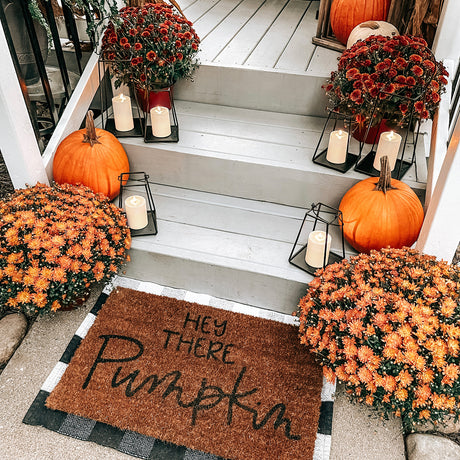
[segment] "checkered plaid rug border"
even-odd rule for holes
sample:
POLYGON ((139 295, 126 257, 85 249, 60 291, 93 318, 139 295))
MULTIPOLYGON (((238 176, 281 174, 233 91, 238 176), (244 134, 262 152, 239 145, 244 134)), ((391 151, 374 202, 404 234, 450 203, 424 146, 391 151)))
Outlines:
MULTIPOLYGON (((160 285, 117 277, 111 284, 105 288, 69 343, 61 358, 47 378, 24 418, 22 423, 38 426, 81 440, 94 442, 103 446, 112 448, 136 458, 162 460, 217 460, 221 457, 180 446, 127 430, 122 430, 103 423, 63 412, 51 410, 45 407, 46 399, 62 377, 75 352, 93 324, 100 310, 114 287, 120 286, 206 305, 295 325, 296 318, 291 316, 187 291, 165 287, 160 285)), ((323 381, 320 416, 313 460, 329 460, 332 428, 333 400, 335 386, 323 381)))

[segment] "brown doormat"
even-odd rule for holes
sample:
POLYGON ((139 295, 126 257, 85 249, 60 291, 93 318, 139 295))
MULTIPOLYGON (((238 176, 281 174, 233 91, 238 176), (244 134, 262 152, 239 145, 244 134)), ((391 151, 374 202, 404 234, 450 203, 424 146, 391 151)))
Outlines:
POLYGON ((77 415, 195 449, 232 459, 312 459, 321 402, 322 373, 311 354, 300 344, 295 326, 119 287, 111 294, 71 361, 63 377, 47 399, 47 407, 77 415))

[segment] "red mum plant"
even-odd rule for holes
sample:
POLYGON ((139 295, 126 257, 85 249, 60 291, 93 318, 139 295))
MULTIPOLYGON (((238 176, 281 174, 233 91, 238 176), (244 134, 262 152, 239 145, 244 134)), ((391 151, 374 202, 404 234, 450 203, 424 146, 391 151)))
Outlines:
POLYGON ((385 417, 392 413, 402 418, 405 427, 409 432, 414 424, 440 420, 447 415, 459 416, 460 408, 460 268, 407 248, 371 251, 370 255, 363 254, 327 267, 317 272, 317 277, 310 283, 307 295, 299 301, 300 341, 314 350, 323 366, 324 375, 332 382, 337 378, 344 383, 351 398, 375 408, 385 417))
POLYGON ((414 103, 413 117, 417 120, 432 118, 440 100, 440 95, 444 92, 448 74, 442 63, 437 61, 422 38, 406 36, 385 37, 381 36, 371 36, 354 44, 351 48, 345 50, 340 58, 337 71, 333 72, 325 88, 331 107, 342 113, 353 117, 357 122, 375 125, 385 118, 390 124, 403 126, 408 121, 414 103))
POLYGON ((103 36, 101 52, 102 58, 110 63, 111 70, 116 78, 115 85, 134 83, 136 87, 150 91, 168 87, 183 78, 190 78, 197 66, 196 55, 198 51, 200 40, 193 28, 192 23, 182 16, 174 11, 173 7, 163 3, 148 3, 141 7, 125 7, 121 9, 118 16, 111 19, 103 36))
POLYGON ((120 210, 101 194, 96 194, 86 187, 66 184, 50 186, 39 184, 33 187, 17 190, 8 198, 0 201, 0 306, 20 310, 29 316, 57 310, 87 295, 95 282, 108 282, 127 259, 131 240, 125 217, 120 210))

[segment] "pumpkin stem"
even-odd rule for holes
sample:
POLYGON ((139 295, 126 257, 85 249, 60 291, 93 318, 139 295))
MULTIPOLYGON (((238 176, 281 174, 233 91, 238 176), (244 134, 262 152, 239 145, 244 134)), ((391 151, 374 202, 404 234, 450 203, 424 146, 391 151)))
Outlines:
POLYGON ((93 111, 89 110, 86 117, 85 126, 86 132, 84 136, 83 143, 89 143, 92 147, 96 144, 100 143, 97 139, 101 136, 97 136, 96 131, 95 124, 94 126, 93 111))
POLYGON ((359 25, 360 28, 369 28, 372 30, 376 30, 380 28, 380 25, 375 21, 366 21, 368 22, 364 22, 359 25))
POLYGON ((380 172, 380 176, 378 181, 374 190, 379 191, 383 191, 384 194, 389 190, 396 188, 391 185, 391 173, 387 155, 380 157, 380 166, 381 164, 380 172))

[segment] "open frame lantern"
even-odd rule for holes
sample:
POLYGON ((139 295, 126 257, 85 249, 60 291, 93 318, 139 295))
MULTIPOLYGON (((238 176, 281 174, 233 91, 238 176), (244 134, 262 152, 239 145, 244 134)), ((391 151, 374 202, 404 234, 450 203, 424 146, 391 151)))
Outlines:
POLYGON ((357 161, 361 147, 356 146, 356 153, 352 153, 352 133, 351 129, 352 125, 352 118, 339 112, 334 109, 328 109, 328 115, 313 156, 312 162, 343 173, 347 172, 357 161))
POLYGON ((123 84, 115 89, 115 77, 111 74, 110 67, 110 61, 105 60, 100 57, 98 63, 99 86, 102 124, 102 128, 114 134, 117 138, 132 137, 144 137, 145 127, 145 116, 138 102, 137 92, 133 85, 127 85, 123 84))
POLYGON ((345 244, 343 232, 343 217, 341 211, 336 209, 322 203, 313 204, 306 213, 289 257, 289 262, 307 273, 314 275, 317 270, 333 263, 339 262, 345 258, 345 244), (341 248, 338 250, 331 250, 333 241, 336 248, 341 248))
POLYGON ((145 200, 147 217, 147 223, 143 228, 131 229, 131 236, 134 237, 139 236, 156 235, 158 232, 157 220, 155 207, 149 181, 148 182, 149 176, 144 172, 127 172, 121 174, 118 178, 120 182, 119 207, 126 213, 126 199, 132 196, 141 197, 145 200))
POLYGON ((142 90, 138 90, 138 98, 140 106, 145 114, 144 139, 145 143, 166 142, 179 142, 179 127, 177 115, 174 103, 173 92, 173 86, 156 91, 142 90))
MULTIPOLYGON (((387 93, 382 91, 382 93, 394 98, 400 99, 401 103, 407 105, 409 114, 403 124, 394 128, 390 127, 384 128, 376 126, 372 127, 369 125, 363 130, 364 134, 363 138, 369 142, 361 142, 359 156, 355 165, 355 170, 370 176, 379 176, 380 172, 380 158, 385 155, 388 156, 392 179, 401 179, 409 170, 416 161, 416 152, 420 128, 420 122, 415 122, 414 112, 415 110, 415 103, 423 97, 423 94, 417 98, 410 98, 387 93)), ((380 98, 378 98, 372 109, 370 118, 373 119, 375 114, 379 112, 380 98)))

